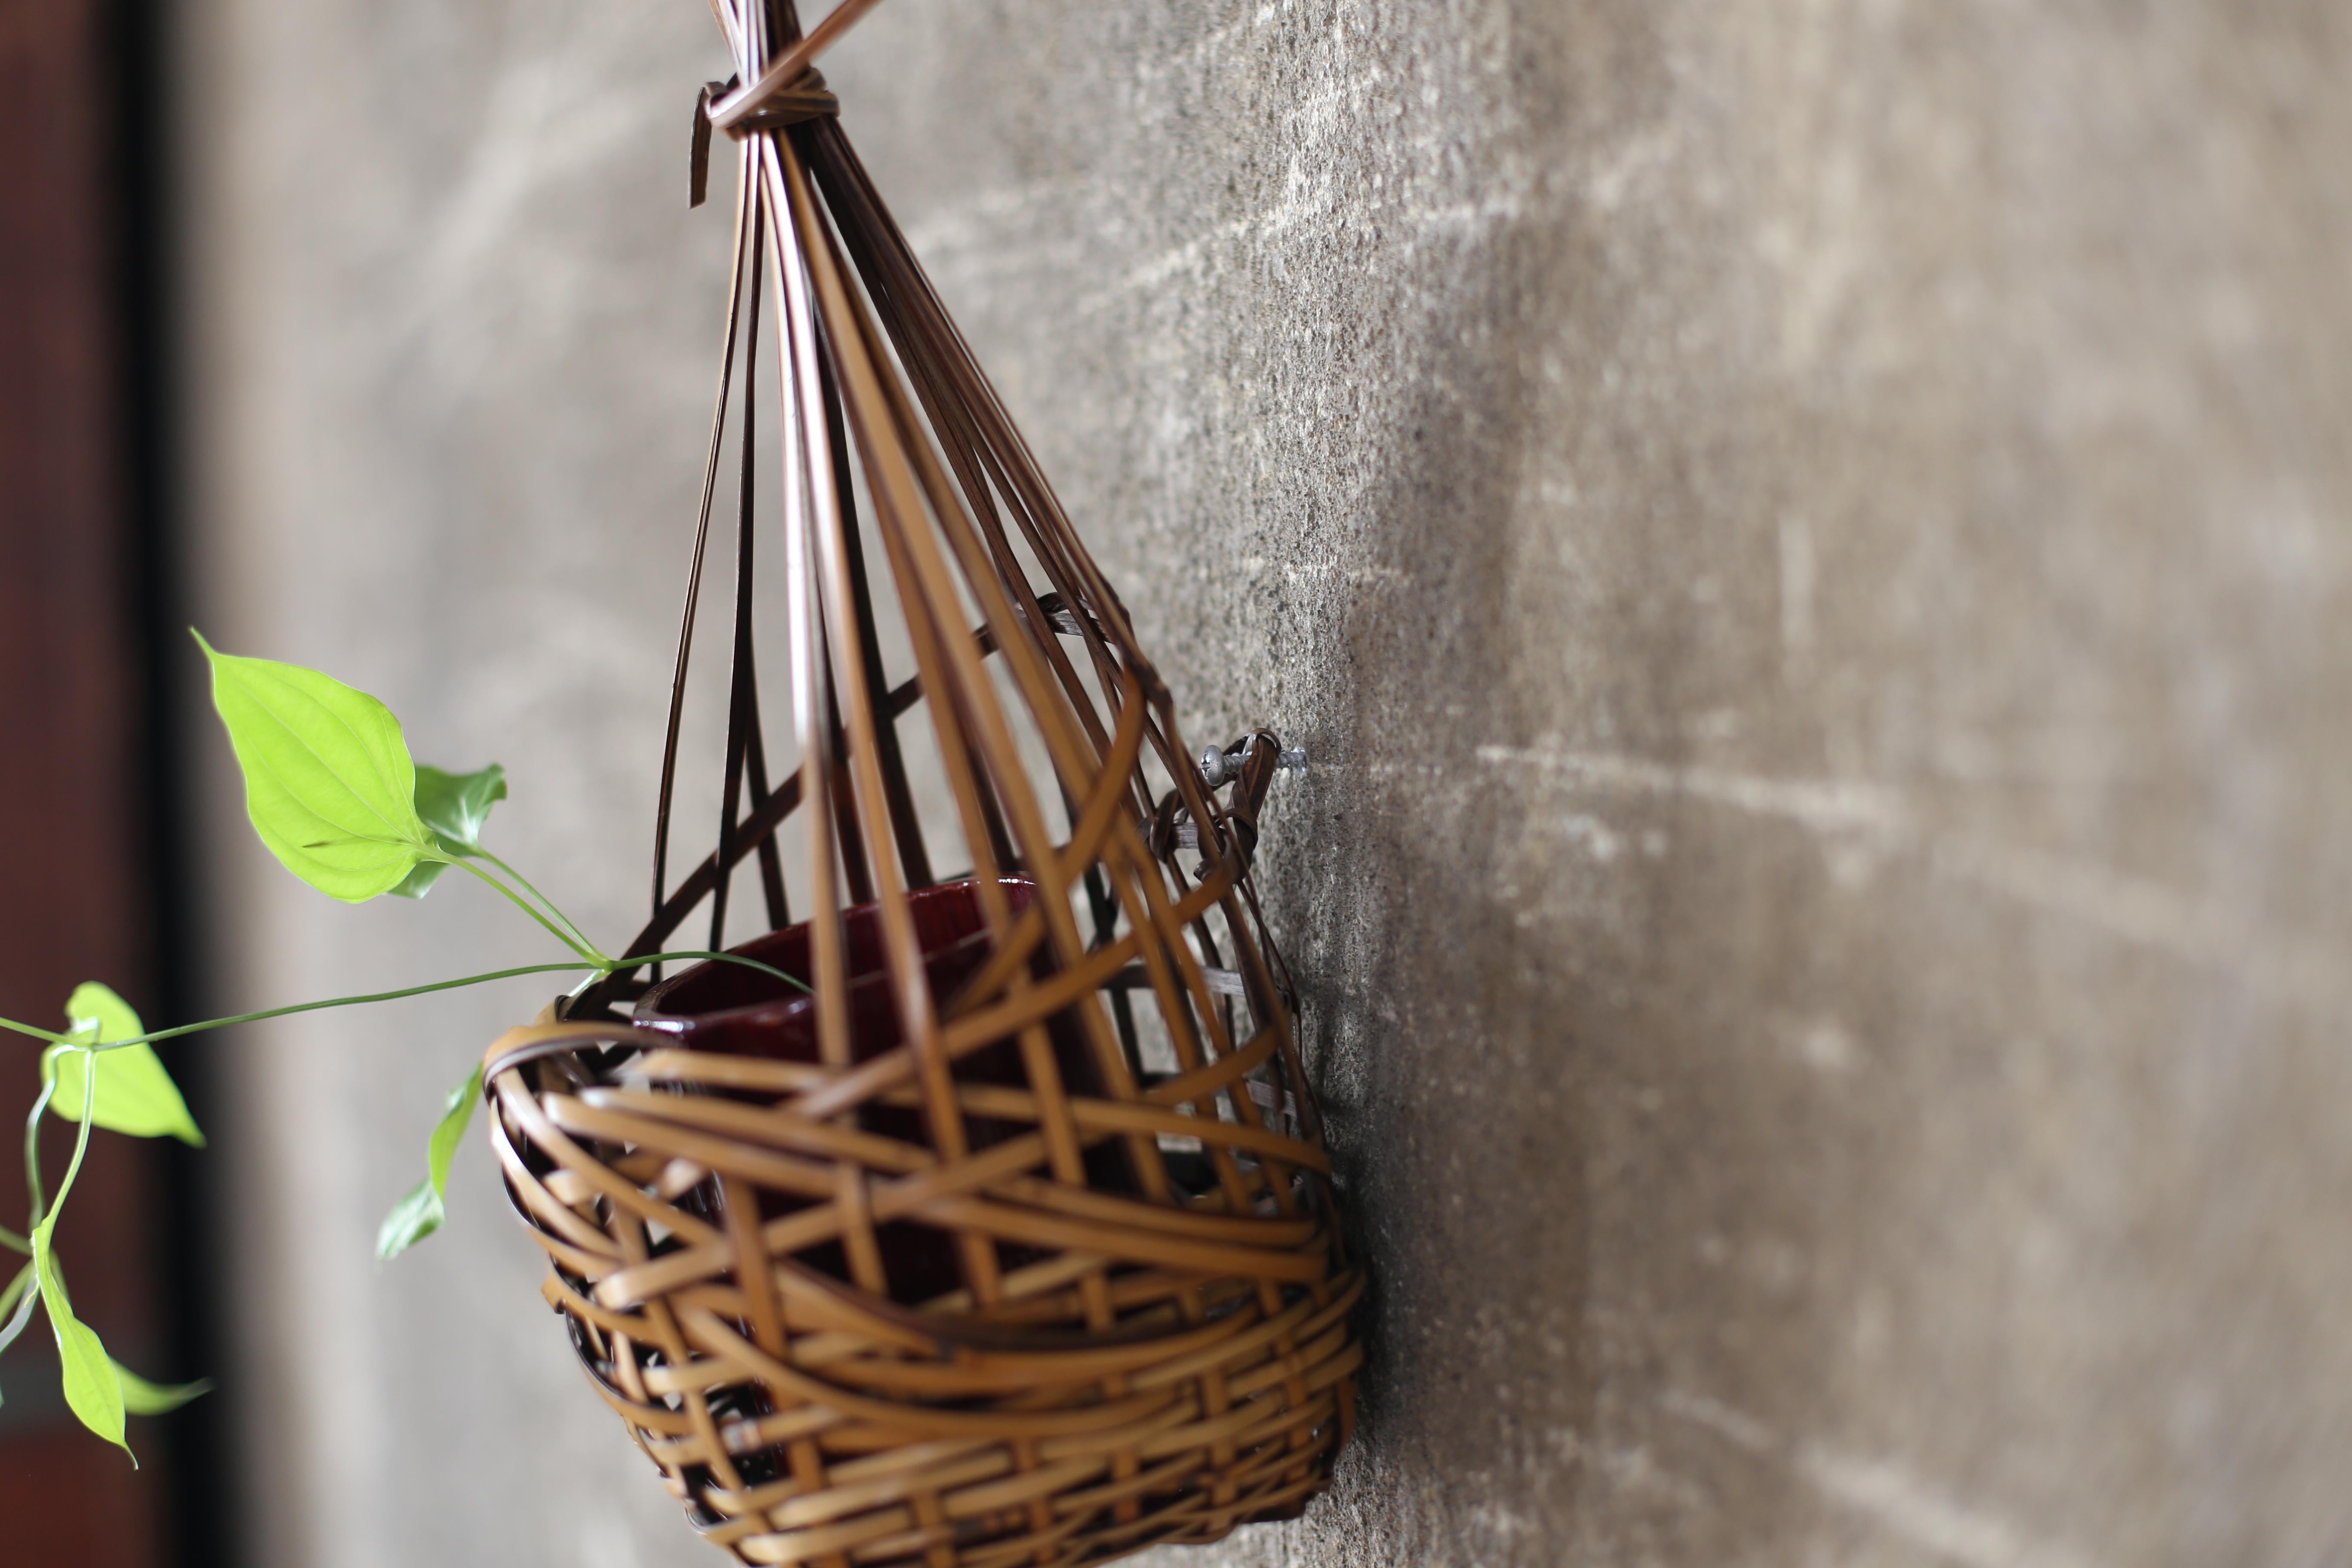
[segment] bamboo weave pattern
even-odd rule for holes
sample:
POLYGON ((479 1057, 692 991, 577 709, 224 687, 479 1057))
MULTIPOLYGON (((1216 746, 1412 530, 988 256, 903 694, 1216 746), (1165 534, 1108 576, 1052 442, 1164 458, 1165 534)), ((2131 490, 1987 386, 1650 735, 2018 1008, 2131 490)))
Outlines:
POLYGON ((733 295, 673 695, 656 835, 654 917, 628 952, 655 953, 699 909, 721 946, 734 870, 753 863, 771 934, 734 950, 806 982, 805 992, 740 965, 619 977, 495 1043, 485 1063, 491 1137, 515 1206, 551 1260, 546 1289, 592 1379, 709 1538, 745 1563, 984 1568, 1094 1563, 1161 1542, 1213 1542, 1242 1521, 1294 1516, 1323 1484, 1351 1425, 1358 1276, 1347 1258, 1316 1107, 1296 1048, 1290 984, 1257 915, 1247 868, 1278 742, 1246 737, 1223 795, 1188 760, 1166 692, 1105 582, 856 159, 809 61, 866 7, 848 0, 805 39, 787 0, 716 0, 741 84, 713 85, 698 111, 697 189, 712 128, 732 139, 739 170, 733 295), (681 704, 731 416, 737 430, 735 601, 718 847, 675 884, 667 867, 681 704), (753 664, 756 379, 763 306, 772 308, 783 458, 780 513, 793 772, 772 781, 753 664))

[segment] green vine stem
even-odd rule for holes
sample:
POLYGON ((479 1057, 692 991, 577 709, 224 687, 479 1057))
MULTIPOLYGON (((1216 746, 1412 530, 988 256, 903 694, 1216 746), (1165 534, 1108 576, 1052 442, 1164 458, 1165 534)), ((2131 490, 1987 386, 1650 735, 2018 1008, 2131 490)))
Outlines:
MULTIPOLYGON (((301 1013, 390 1001, 536 973, 587 972, 596 980, 620 970, 661 962, 698 960, 730 963, 755 970, 807 994, 809 987, 799 979, 774 966, 740 955, 701 950, 687 950, 639 956, 623 961, 602 960, 593 963, 562 962, 518 966, 465 977, 383 992, 296 1004, 156 1030, 82 1047, 97 1053, 301 1013)), ((0 1017, 0 1027, 60 1044, 76 1044, 75 1039, 14 1020, 0 1017)), ((49 1093, 46 1089, 28 1121, 28 1128, 37 1128, 39 1112, 46 1108, 49 1093)), ((12 1233, 0 1229, 0 1245, 22 1251, 12 1233)))
MULTIPOLYGON (((88 1064, 84 1088, 86 1113, 79 1120, 73 1153, 51 1206, 51 1215, 60 1213, 82 1166, 96 1117, 87 1113, 89 1105, 95 1102, 97 1091, 97 1065, 94 1050, 88 1064)), ((35 1227, 37 1235, 40 1232, 42 1218, 37 1193, 35 1227)), ((53 1079, 40 1097, 40 1102, 45 1105, 55 1084, 53 1079)), ((28 1134, 28 1158, 33 1156, 33 1142, 38 1127, 36 1122, 34 1134, 28 1134)))
POLYGON ((55 1079, 44 1082, 27 1115, 24 1144, 26 1173, 30 1202, 26 1233, 37 1232, 47 1211, 38 1158, 38 1137, 42 1118, 55 1092, 55 1079))
POLYGON ((614 963, 601 953, 574 922, 551 900, 518 870, 488 849, 477 845, 473 847, 471 853, 488 861, 511 879, 534 899, 565 928, 580 946, 574 950, 595 955, 599 962, 610 966, 614 963))
MULTIPOLYGON (((5 1289, 0 1289, 0 1319, 5 1319, 18 1307, 25 1292, 33 1286, 36 1271, 35 1265, 28 1260, 21 1268, 5 1289)), ((0 1345, 5 1345, 5 1340, 0 1338, 0 1345)))
POLYGON ((557 918, 563 920, 562 926, 496 877, 472 863, 472 857, 446 857, 447 863, 462 868, 495 889, 565 945, 586 960, 592 967, 610 970, 614 962, 583 938, 568 934, 563 928, 572 924, 556 910, 557 918))
POLYGON ((0 1290, 0 1317, 6 1320, 0 1327, 0 1350, 5 1350, 15 1342, 28 1323, 39 1294, 34 1288, 37 1278, 37 1264, 29 1258, 5 1290, 0 1290))

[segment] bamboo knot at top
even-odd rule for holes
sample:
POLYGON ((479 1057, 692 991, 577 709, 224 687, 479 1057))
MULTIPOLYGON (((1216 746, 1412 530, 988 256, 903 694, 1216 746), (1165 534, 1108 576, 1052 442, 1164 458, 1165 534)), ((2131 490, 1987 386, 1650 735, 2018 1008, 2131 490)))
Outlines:
MULTIPOLYGON (((838 112, 838 104, 813 67, 814 59, 877 4, 879 0, 841 0, 819 25, 766 62, 753 80, 708 84, 698 100, 690 168, 690 205, 699 206, 705 198, 709 134, 713 125, 740 140, 756 131, 773 130, 838 112)), ((719 17, 732 43, 742 46, 741 19, 731 5, 719 17)))
POLYGON ((753 134, 838 114, 840 105, 816 68, 809 67, 787 85, 762 92, 747 109, 721 120, 713 120, 712 108, 738 91, 736 80, 707 82, 698 93, 695 110, 689 167, 690 206, 700 206, 706 198, 710 137, 715 125, 739 142, 753 134))
MULTIPOLYGON (((739 116, 710 122, 738 141, 763 130, 778 129, 821 117, 839 114, 838 100, 827 88, 822 73, 812 66, 787 86, 769 91, 739 116)), ((706 84, 701 100, 702 115, 709 120, 709 107, 734 89, 734 82, 706 84)))

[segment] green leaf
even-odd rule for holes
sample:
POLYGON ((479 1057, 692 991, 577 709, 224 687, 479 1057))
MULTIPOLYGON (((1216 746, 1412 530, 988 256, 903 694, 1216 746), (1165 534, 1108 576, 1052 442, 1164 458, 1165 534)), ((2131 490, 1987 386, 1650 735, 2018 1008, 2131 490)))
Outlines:
MULTIPOLYGON (((65 1006, 71 1034, 79 1035, 95 1028, 97 1044, 134 1037, 146 1032, 138 1014, 121 995, 100 983, 86 982, 75 987, 65 1006)), ((110 1062, 110 1073, 118 1064, 110 1062)))
POLYGON ((214 1385, 208 1378, 173 1385, 158 1385, 138 1375, 118 1363, 112 1364, 121 1387, 125 1410, 131 1415, 150 1415, 168 1413, 211 1391, 214 1385))
POLYGON ((495 763, 468 774, 453 774, 427 764, 417 767, 414 799, 420 817, 439 835, 445 845, 458 844, 469 848, 478 847, 480 832, 495 803, 509 797, 504 767, 495 763))
POLYGON ((446 1217, 445 1200, 428 1177, 404 1195, 381 1223, 376 1245, 379 1259, 389 1260, 440 1228, 446 1217))
POLYGON ((362 902, 402 885, 417 863, 439 852, 415 805, 415 771, 398 721, 380 700, 319 672, 285 663, 220 654, 197 635, 212 665, 214 699, 244 773, 248 815, 261 839, 289 870, 323 892, 345 901, 362 902))
POLYGON ((400 883, 387 890, 393 896, 420 900, 430 890, 446 867, 446 862, 436 860, 418 860, 400 883))
POLYGON ((69 1407, 90 1431, 131 1453, 124 1436, 125 1408, 123 1390, 113 1363, 97 1333, 74 1317, 52 1243, 55 1215, 37 1227, 33 1236, 36 1266, 42 1300, 57 1339, 64 1394, 69 1407))
POLYGON ((483 1089, 483 1068, 477 1062, 467 1079, 453 1089, 445 1101, 445 1114, 434 1131, 428 1143, 428 1169, 434 1187, 446 1194, 447 1177, 456 1154, 483 1089))
MULTIPOLYGON (((151 1047, 142 1043, 109 1052, 106 1070, 100 1079, 92 1120, 96 1126, 136 1137, 173 1136, 193 1146, 203 1147, 206 1141, 193 1121, 179 1089, 151 1047)), ((133 1037, 146 1032, 137 1014, 113 990, 96 983, 83 983, 70 995, 66 1009, 71 1032, 98 1045, 133 1037)), ((54 1078, 57 1085, 49 1109, 63 1120, 79 1122, 83 1115, 88 1055, 76 1047, 55 1045, 42 1053, 41 1065, 44 1083, 54 1078)))
POLYGON ((445 1104, 445 1113, 431 1136, 428 1147, 428 1173, 425 1179, 402 1199, 387 1215, 380 1227, 377 1247, 379 1258, 388 1260, 438 1229, 446 1218, 446 1194, 449 1169, 482 1091, 482 1069, 478 1063, 467 1079, 451 1091, 445 1104))
MULTIPOLYGON (((478 848, 479 834, 495 802, 509 797, 503 765, 493 763, 471 774, 453 774, 431 765, 418 765, 415 771, 415 802, 419 816, 434 832, 441 848, 451 855, 464 855, 478 848)), ((443 861, 420 861, 392 892, 399 897, 422 898, 446 867, 443 861)))

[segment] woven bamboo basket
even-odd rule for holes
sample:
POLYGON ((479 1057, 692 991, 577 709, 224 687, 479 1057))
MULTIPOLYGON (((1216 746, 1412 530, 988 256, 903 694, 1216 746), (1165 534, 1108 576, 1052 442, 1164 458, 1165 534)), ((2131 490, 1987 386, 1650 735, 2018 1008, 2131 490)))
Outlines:
POLYGON ((720 947, 734 871, 753 864, 771 933, 734 951, 804 981, 805 990, 739 964, 625 972, 498 1040, 485 1061, 489 1131, 514 1205, 551 1259, 545 1289, 592 1380, 708 1537, 747 1563, 984 1568, 1097 1562, 1163 1542, 1209 1542, 1243 1522, 1296 1516, 1324 1482, 1350 1427, 1360 1278, 1346 1255, 1317 1112, 1295 1044, 1292 988, 1259 916, 1247 869, 1279 742, 1263 731, 1194 763, 1120 602, 1090 558, 845 140, 813 58, 872 2, 847 0, 804 38, 787 0, 716 0, 739 77, 706 89, 697 115, 696 199, 713 131, 733 139, 739 168, 732 300, 672 695, 654 850, 654 917, 627 952, 654 953, 701 910, 720 947), (681 705, 731 418, 738 457, 730 694, 717 848, 675 883, 667 867, 681 705), (752 658, 755 379, 763 305, 772 314, 783 463, 779 498, 793 771, 771 778, 752 658))

